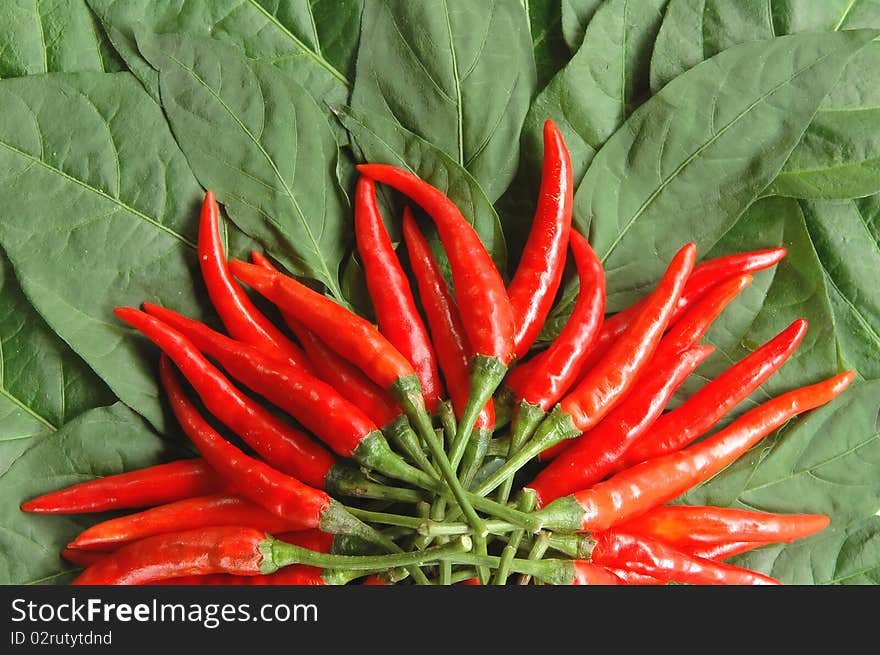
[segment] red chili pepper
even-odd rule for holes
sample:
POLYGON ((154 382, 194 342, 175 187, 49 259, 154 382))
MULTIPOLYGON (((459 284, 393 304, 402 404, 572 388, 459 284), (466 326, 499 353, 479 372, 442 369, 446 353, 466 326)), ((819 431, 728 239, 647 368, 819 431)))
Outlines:
POLYGON ((670 505, 656 508, 619 526, 620 530, 628 533, 650 537, 661 541, 680 550, 738 542, 789 542, 809 536, 826 528, 830 522, 829 516, 809 514, 784 515, 720 507, 670 505))
POLYGON ((94 564, 102 559, 107 554, 100 551, 79 550, 81 549, 66 548, 62 550, 61 555, 64 559, 73 564, 80 567, 85 568, 94 564))
POLYGON ((403 566, 419 571, 419 566, 432 563, 465 552, 471 548, 470 538, 465 537, 446 545, 413 552, 373 556, 350 556, 319 553, 277 539, 252 528, 233 526, 222 526, 155 535, 127 545, 108 555, 84 571, 73 583, 80 585, 142 584, 191 575, 208 575, 222 573, 244 576, 266 575, 293 564, 301 564, 328 569, 342 569, 350 571, 374 571, 403 566))
POLYGON ((682 549, 692 556, 719 561, 726 559, 752 550, 770 544, 770 542, 729 542, 725 543, 701 545, 682 549))
POLYGON ((512 397, 514 412, 511 448, 514 453, 528 440, 546 413, 568 390, 581 370, 581 363, 588 354, 602 324, 605 308, 605 277, 601 263, 586 239, 574 230, 570 230, 570 244, 579 276, 580 292, 572 314, 562 331, 548 349, 516 367, 506 378, 504 395, 512 397))
POLYGON ((154 506, 196 496, 206 495, 226 490, 228 486, 200 457, 162 464, 88 481, 40 496, 24 503, 21 507, 22 511, 40 513, 69 514, 99 512, 113 510, 154 506))
POLYGON ((198 256, 203 277, 212 303, 230 334, 237 339, 255 346, 267 354, 282 358, 309 370, 309 363, 302 350, 281 333, 256 307, 230 273, 225 256, 219 225, 219 209, 212 191, 208 191, 202 204, 198 241, 198 256))
MULTIPOLYGON (((420 231, 410 210, 405 208, 403 222, 403 233, 412 268, 439 362, 457 419, 461 421, 468 399, 470 382, 469 375, 469 362, 473 353, 462 323, 458 308, 426 240, 420 231)), ((478 430, 493 431, 495 422, 493 401, 490 397, 479 413, 474 427, 478 430)), ((449 459, 455 468, 460 459, 453 456, 449 459)))
POLYGON ((624 456, 623 467, 679 450, 696 440, 718 422, 723 416, 762 384, 788 360, 800 344, 807 329, 807 320, 798 319, 774 338, 709 382, 677 408, 663 416, 644 434, 638 439, 624 456))
POLYGON ((613 567, 605 567, 619 578, 620 578, 623 584, 628 585, 649 586, 664 585, 668 583, 652 576, 646 575, 625 569, 613 567))
POLYGON ((99 523, 83 531, 67 547, 82 550, 116 550, 120 545, 159 534, 213 526, 236 525, 253 528, 265 532, 282 532, 315 526, 311 517, 306 517, 300 522, 292 512, 283 518, 246 499, 230 495, 213 495, 187 499, 99 523))
POLYGON ((551 308, 562 278, 572 216, 573 186, 571 161, 561 133, 551 119, 544 122, 543 136, 544 150, 541 183, 537 206, 530 233, 522 254, 518 267, 508 288, 508 292, 515 326, 514 337, 515 358, 521 358, 527 353, 537 337, 551 308))
POLYGON ((227 574, 194 575, 160 580, 149 584, 181 586, 282 586, 324 586, 326 583, 323 577, 325 571, 320 568, 304 565, 291 565, 273 573, 264 575, 251 575, 247 576, 227 574))
POLYGON ((157 319, 141 311, 129 308, 117 308, 113 313, 142 332, 172 359, 193 386, 209 411, 252 447, 274 467, 314 487, 324 488, 327 475, 336 462, 335 457, 306 434, 294 428, 272 414, 258 403, 243 394, 199 352, 195 345, 178 332, 157 319))
POLYGON ((372 586, 387 586, 390 584, 384 578, 378 575, 374 574, 364 579, 362 583, 363 585, 372 586))
POLYGON ((459 585, 466 586, 482 586, 482 582, 480 581, 479 577, 472 577, 464 580, 458 583, 459 585))
POLYGON ((392 245, 378 208, 374 181, 362 176, 356 184, 354 221, 358 250, 364 270, 367 287, 372 300, 380 331, 401 354, 409 360, 419 379, 427 408, 433 415, 443 394, 436 358, 430 338, 419 314, 407 279, 392 245))
POLYGON ((548 529, 564 529, 592 532, 605 530, 643 514, 653 508, 676 498, 689 489, 721 471, 767 435, 795 416, 828 402, 840 394, 853 380, 855 372, 849 371, 816 384, 781 395, 744 414, 725 429, 683 450, 637 464, 590 488, 553 501, 536 514, 548 529))
MULTIPOLYGON (((669 324, 674 324, 687 308, 699 300, 714 287, 731 278, 764 270, 778 263, 786 254, 785 247, 765 250, 741 253, 712 259, 695 266, 682 293, 669 324)), ((591 351, 582 364, 581 376, 585 375, 628 327, 640 310, 645 300, 643 299, 605 320, 591 351)))
POLYGON ((535 493, 536 505, 541 506, 577 490, 587 488, 605 477, 613 468, 627 449, 658 417, 677 388, 714 349, 708 346, 699 346, 683 352, 667 352, 653 360, 650 375, 632 393, 594 428, 579 438, 526 486, 535 493))
POLYGON ((666 581, 702 585, 780 585, 777 580, 749 570, 692 556, 656 540, 645 537, 609 530, 597 535, 591 558, 593 562, 602 565, 626 569, 666 581))
POLYGON ((625 583, 622 579, 612 571, 605 567, 594 563, 582 560, 576 560, 574 563, 575 576, 571 583, 574 585, 619 585, 625 583))
POLYGON ((690 242, 676 254, 662 279, 643 307, 638 317, 579 385, 558 404, 540 425, 531 441, 491 475, 473 493, 485 496, 541 451, 561 441, 577 436, 593 427, 624 398, 650 361, 664 333, 670 316, 694 263, 697 248, 690 242))
MULTIPOLYGON (((664 336, 654 358, 661 358, 661 350, 670 353, 683 351, 694 346, 704 335, 714 321, 726 307, 753 279, 749 274, 732 278, 714 288, 698 302, 694 304, 687 311, 664 336)), ((569 447, 570 442, 562 442, 542 452, 539 457, 543 460, 552 459, 569 447)), ((645 427, 651 427, 648 422, 645 427)), ((624 401, 625 405, 630 401, 624 401)))
POLYGON ((440 191, 415 175, 396 167, 382 164, 368 164, 357 166, 361 173, 394 188, 410 197, 428 213, 435 223, 450 264, 455 294, 463 326, 474 354, 470 371, 471 386, 467 404, 459 422, 457 433, 450 450, 450 460, 458 462, 470 440, 474 424, 479 413, 501 382, 515 353, 514 342, 515 329, 513 312, 502 277, 474 229, 464 218, 454 203, 440 191))
POLYGON ((265 295, 307 328, 322 335, 322 340, 331 348, 356 365, 376 383, 389 390, 414 425, 418 434, 427 445, 445 481, 478 536, 487 534, 485 526, 475 511, 445 452, 425 408, 419 381, 408 361, 369 322, 289 277, 235 259, 230 264, 234 274, 240 279, 265 295))
POLYGON ((415 482, 421 478, 421 473, 413 470, 403 459, 393 452, 377 426, 360 409, 337 392, 334 388, 297 367, 266 355, 251 346, 237 342, 171 310, 145 303, 145 310, 179 332, 205 354, 215 359, 236 379, 282 408, 318 437, 339 455, 356 459, 359 463, 393 477, 415 482))

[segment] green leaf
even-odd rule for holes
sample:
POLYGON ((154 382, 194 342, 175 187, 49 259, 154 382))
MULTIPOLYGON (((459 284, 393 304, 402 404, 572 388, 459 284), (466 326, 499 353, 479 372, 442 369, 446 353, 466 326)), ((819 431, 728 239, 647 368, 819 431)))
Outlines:
POLYGON ((802 201, 802 205, 810 236, 817 251, 826 276, 832 308, 837 328, 836 333, 842 364, 848 368, 854 368, 866 379, 880 378, 880 289, 877 284, 877 273, 880 269, 880 197, 872 197, 841 202, 823 201, 802 201))
POLYGON ((11 264, 0 249, 0 445, 0 474, 8 468, 11 462, 40 437, 53 431, 84 411, 114 401, 110 391, 71 349, 53 333, 27 301, 14 277, 11 264))
POLYGON ((686 504, 729 506, 769 512, 794 513, 802 512, 826 514, 831 517, 832 525, 840 527, 874 515, 880 506, 880 380, 853 384, 834 401, 800 418, 762 441, 745 455, 712 479, 687 493, 682 499, 686 504))
POLYGON ((570 55, 562 34, 562 23, 561 8, 558 0, 524 0, 530 27, 535 62, 537 74, 537 89, 543 88, 552 76, 565 65, 570 55))
POLYGON ((19 508, 21 503, 38 495, 97 478, 179 458, 183 453, 180 447, 154 433, 138 415, 120 403, 90 410, 67 424, 58 431, 47 435, 13 457, 10 465, 0 473, 0 494, 5 500, 0 506, 0 555, 0 584, 60 584, 71 580, 76 569, 61 559, 59 553, 80 531, 100 520, 108 518, 107 514, 75 515, 44 515, 23 513, 19 508))
MULTIPOLYGON (((492 205, 475 179, 443 151, 417 136, 377 115, 352 108, 341 108, 337 112, 340 120, 349 132, 364 161, 391 164, 405 169, 417 175, 442 191, 455 202, 465 218, 471 222, 499 269, 503 271, 506 265, 506 251, 504 238, 498 218, 492 205)), ((398 213, 391 222, 397 224, 398 213)))
POLYGON ((156 354, 113 317, 112 310, 119 305, 135 306, 147 299, 197 317, 206 315, 207 299, 200 282, 194 244, 202 194, 159 109, 130 74, 62 74, 0 81, 0 239, 27 297, 53 330, 78 353, 120 398, 159 427, 163 424, 155 373, 156 354))
POLYGON ((214 40, 178 35, 137 35, 142 54, 160 71, 161 100, 176 138, 201 184, 213 190, 239 228, 262 244, 286 269, 324 284, 335 299, 344 299, 339 286, 339 267, 351 235, 348 205, 336 182, 337 147, 333 133, 318 105, 292 78, 271 65, 245 58, 237 48, 214 40))
MULTIPOLYGON (((765 194, 809 198, 848 198, 868 195, 880 191, 880 97, 880 42, 863 49, 846 68, 778 177, 765 194)), ((696 64, 736 44, 773 38, 786 33, 880 27, 880 4, 872 1, 842 0, 818 3, 777 0, 672 0, 655 46, 651 67, 651 83, 655 91, 696 64)))
MULTIPOLYGON (((534 90, 536 76, 529 27, 520 0, 494 0, 485 3, 466 0, 388 0, 365 3, 362 32, 370 36, 360 41, 355 82, 350 103, 357 110, 375 113, 389 121, 389 125, 397 124, 438 147, 473 176, 493 203, 508 186, 515 172, 519 150, 518 136, 534 90)), ((392 141, 393 135, 382 135, 392 141)))
POLYGON ((572 53, 577 51, 584 39, 584 35, 590 21, 604 0, 562 0, 561 4, 562 24, 562 29, 565 41, 572 53))
POLYGON ((875 33, 871 31, 851 31, 838 33, 797 35, 733 47, 681 75, 641 106, 599 152, 576 193, 574 221, 580 230, 590 226, 593 246, 605 265, 608 285, 608 307, 611 312, 631 303, 653 283, 685 240, 695 242, 701 252, 712 246, 727 231, 779 171, 845 64, 875 33))
POLYGON ((137 49, 135 32, 173 33, 196 37, 211 37, 237 46, 250 58, 272 64, 290 74, 316 98, 332 102, 343 102, 347 99, 353 53, 359 36, 359 17, 363 0, 288 0, 281 2, 274 0, 88 0, 89 4, 102 21, 114 45, 128 66, 158 102, 159 96, 158 75, 137 49))
POLYGON ((832 526, 812 537, 789 545, 781 544, 761 548, 734 558, 731 563, 768 574, 789 585, 880 585, 880 517, 874 516, 843 527, 832 526))
POLYGON ((84 0, 7 0, 0 4, 0 79, 51 72, 106 71, 115 70, 115 57, 106 47, 104 36, 84 0))

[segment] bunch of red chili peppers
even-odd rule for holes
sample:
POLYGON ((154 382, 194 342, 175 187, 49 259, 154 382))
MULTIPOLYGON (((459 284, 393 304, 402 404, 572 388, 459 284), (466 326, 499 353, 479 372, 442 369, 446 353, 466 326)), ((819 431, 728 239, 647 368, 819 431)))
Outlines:
POLYGON ((852 371, 771 399, 710 434, 715 424, 789 360, 808 328, 800 319, 674 408, 666 408, 675 391, 713 350, 699 342, 711 324, 751 281, 751 274, 779 263, 785 249, 736 254, 696 264, 695 244, 684 244, 650 294, 629 308, 605 317, 605 272, 585 237, 572 228, 572 178, 570 158, 556 125, 548 120, 544 132, 544 163, 535 219, 517 269, 507 285, 472 226, 444 193, 405 170, 382 164, 361 165, 356 191, 354 222, 358 248, 378 326, 277 269, 256 251, 252 263, 226 260, 214 195, 208 191, 200 217, 198 255, 204 282, 227 335, 169 309, 144 302, 143 309, 119 308, 115 314, 159 347, 161 380, 171 410, 201 456, 87 482, 31 500, 22 507, 29 512, 64 513, 140 510, 90 526, 70 543, 61 555, 83 569, 77 584, 377 584, 504 584, 515 581, 557 584, 774 584, 774 579, 724 562, 729 557, 767 544, 803 538, 829 525, 822 515, 779 515, 735 509, 666 504, 716 474, 790 419, 837 397, 853 379, 852 371), (408 208, 403 215, 403 238, 414 286, 402 266, 377 206, 376 183, 390 186, 421 208, 432 222, 441 243, 434 251, 408 208), (557 293, 569 249, 581 289, 569 321, 549 347, 530 355, 557 293), (242 283, 275 304, 287 325, 281 328, 256 309, 242 283), (448 260, 451 288, 434 253, 448 260))

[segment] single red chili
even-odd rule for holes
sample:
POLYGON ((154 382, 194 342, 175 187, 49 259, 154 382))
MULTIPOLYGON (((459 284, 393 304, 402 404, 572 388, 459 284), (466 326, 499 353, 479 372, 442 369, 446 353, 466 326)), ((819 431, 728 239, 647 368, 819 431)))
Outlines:
POLYGON ((212 191, 207 191, 201 210, 197 251, 202 274, 211 301, 229 333, 238 340, 251 344, 267 354, 282 358, 309 370, 309 363, 302 350, 277 329, 255 306, 241 287, 234 279, 229 270, 220 233, 219 209, 212 191))
POLYGON ((357 366, 375 382, 389 391, 414 425, 417 433, 428 446, 435 463, 478 537, 485 536, 487 532, 482 520, 476 513, 444 450, 443 445, 435 432, 424 403, 418 378, 409 363, 372 324, 329 299, 287 276, 244 262, 235 260, 230 263, 234 275, 270 299, 307 328, 322 335, 324 343, 357 366))
POLYGON ((826 528, 830 522, 829 516, 813 514, 800 514, 784 515, 722 507, 669 505, 655 508, 644 514, 618 526, 621 531, 657 539, 680 550, 736 542, 789 542, 809 536, 826 528))
POLYGON ((303 514, 301 519, 291 511, 283 518, 246 499, 234 495, 222 494, 185 499, 99 523, 83 531, 67 547, 71 549, 86 550, 116 550, 120 545, 159 534, 214 526, 237 525, 271 533, 297 530, 315 525, 313 519, 303 514))
POLYGON ((491 475, 473 492, 478 495, 486 495, 543 450, 561 441, 577 436, 593 427, 624 398, 650 361, 664 333, 671 314, 694 263, 697 248, 690 242, 677 253, 657 287, 643 306, 638 317, 582 382, 557 405, 540 425, 531 441, 491 475))
POLYGON ((605 277, 601 263, 586 239, 574 230, 570 230, 570 245, 577 268, 580 286, 580 292, 571 316, 561 332, 548 349, 515 368, 506 378, 504 395, 511 398, 507 401, 514 405, 514 412, 511 443, 511 453, 515 453, 532 435, 537 426, 552 407, 568 390, 580 371, 582 360, 588 355, 602 323, 605 309, 605 277))
POLYGON ((192 342, 175 330, 152 316, 132 308, 117 308, 114 312, 118 317, 139 330, 171 358, 194 388, 210 412, 252 447, 274 467, 314 487, 324 488, 328 474, 336 462, 335 457, 312 438, 273 415, 261 405, 243 394, 217 369, 202 355, 192 342))
MULTIPOLYGON (((672 325, 691 306, 717 285, 731 278, 764 270, 778 263, 786 254, 786 248, 776 248, 765 250, 748 252, 714 258, 695 266, 681 295, 670 322, 672 325)), ((638 313, 646 299, 642 299, 625 309, 609 317, 605 320, 589 354, 583 361, 580 377, 584 376, 596 363, 627 328, 638 313)))
POLYGON ((167 309, 145 302, 145 310, 189 339, 202 353, 215 359, 236 379, 252 390, 260 394, 287 412, 342 457, 353 458, 363 465, 393 477, 416 483, 424 478, 424 474, 411 468, 400 456, 393 452, 377 426, 357 406, 350 402, 329 385, 300 368, 264 354, 252 346, 238 342, 212 330, 207 326, 167 309))
MULTIPOLYGON (((339 391, 342 395, 359 408, 395 443, 424 471, 432 471, 431 466, 408 420, 389 393, 377 385, 355 366, 330 348, 318 337, 289 314, 282 311, 283 318, 305 349, 316 375, 339 391)), ((270 271, 276 271, 272 264, 258 252, 252 251, 251 256, 254 263, 270 271)))
POLYGON ((777 580, 746 569, 692 556, 654 539, 610 530, 597 535, 591 558, 594 563, 611 567, 622 568, 666 581, 702 585, 780 585, 777 580))
POLYGON ((393 247, 380 213, 376 198, 375 182, 366 177, 360 177, 356 185, 354 220, 356 240, 368 290, 372 301, 380 331, 389 341, 410 363, 418 376, 428 411, 433 414, 443 394, 436 357, 428 333, 416 307, 414 298, 408 281, 393 247))
POLYGON ((281 541, 258 530, 245 527, 223 526, 175 532, 152 536, 127 545, 108 555, 84 571, 73 583, 78 585, 143 584, 191 575, 206 575, 224 573, 242 576, 253 576, 272 573, 289 565, 303 564, 321 568, 357 571, 374 571, 403 566, 414 569, 471 549, 470 539, 466 536, 446 545, 413 552, 384 555, 352 556, 320 553, 281 541))
POLYGON ((196 496, 206 495, 226 490, 228 486, 201 458, 192 458, 148 467, 73 485, 64 489, 46 494, 25 502, 21 507, 22 511, 39 513, 68 514, 100 512, 112 510, 154 506, 196 496))
POLYGON ((393 166, 381 164, 364 164, 357 167, 361 173, 394 188, 410 197, 426 211, 435 223, 450 264, 454 290, 463 326, 474 354, 471 362, 470 375, 471 385, 467 403, 450 451, 453 462, 459 459, 468 445, 477 416, 500 384, 515 353, 514 342, 515 325, 512 309, 502 277, 474 229, 464 218, 454 203, 439 190, 413 174, 393 166))
MULTIPOLYGON (((469 361, 473 353, 463 326, 459 310, 426 240, 419 229, 410 210, 405 208, 403 222, 403 233, 413 273, 428 323, 440 367, 443 373, 456 417, 460 421, 467 404, 470 386, 469 361)), ((490 398, 483 407, 476 419, 474 427, 477 431, 492 434, 495 421, 493 400, 490 398)), ((450 461, 453 467, 457 467, 464 452, 450 454, 450 461)))
POLYGON ((592 532, 605 530, 643 514, 653 508, 676 498, 689 489, 721 471, 767 435, 795 416, 828 402, 840 394, 853 380, 855 372, 848 371, 811 386, 801 388, 777 397, 749 411, 724 429, 685 449, 637 464, 588 489, 557 499, 535 514, 546 528, 592 532))
POLYGON ((537 206, 529 235, 516 271, 507 289, 514 320, 514 349, 516 358, 522 358, 528 352, 538 335, 550 310, 562 278, 572 216, 573 186, 571 159, 561 133, 553 121, 547 119, 543 129, 543 165, 537 206))
POLYGON ((654 358, 649 376, 629 396, 590 431, 577 438, 574 443, 542 470, 526 487, 534 492, 537 506, 541 506, 575 491, 589 487, 606 476, 630 446, 660 415, 674 392, 714 349, 709 346, 698 346, 682 352, 667 352, 654 358))
MULTIPOLYGON (((653 358, 659 359, 663 353, 680 352, 692 347, 704 336, 713 322, 736 296, 751 283, 752 278, 749 274, 732 278, 711 289, 701 300, 692 305, 676 323, 664 336, 653 358)), ((570 441, 564 441, 542 452, 539 458, 545 460, 553 458, 570 446, 570 441)), ((646 429, 650 427, 650 423, 645 423, 646 429)))
POLYGON ((807 320, 798 319, 771 340, 709 382, 677 408, 663 416, 633 444, 621 463, 623 468, 633 464, 679 450, 697 439, 711 428, 728 412, 762 384, 788 360, 800 344, 807 330, 807 320))

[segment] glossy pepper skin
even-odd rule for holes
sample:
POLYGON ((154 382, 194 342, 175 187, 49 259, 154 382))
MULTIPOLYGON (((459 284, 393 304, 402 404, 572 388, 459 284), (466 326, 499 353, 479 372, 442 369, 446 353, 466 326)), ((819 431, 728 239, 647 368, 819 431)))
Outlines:
POLYGON ((650 425, 662 412, 674 392, 681 384, 711 353, 714 348, 703 346, 681 352, 672 352, 653 362, 650 374, 628 397, 592 430, 577 438, 574 443, 548 465, 525 487, 534 491, 537 507, 563 496, 588 487, 604 478, 627 449, 650 425))
POLYGON ((228 525, 246 526, 265 532, 283 532, 312 526, 313 522, 309 520, 298 522, 292 517, 286 520, 250 501, 237 496, 221 494, 187 499, 99 523, 80 533, 67 547, 82 550, 115 550, 121 545, 155 535, 186 530, 228 525))
POLYGON ((85 513, 154 506, 192 497, 206 495, 226 490, 229 486, 200 458, 191 458, 108 476, 74 485, 58 491, 46 494, 26 502, 21 507, 22 511, 39 513, 68 514, 85 513))
POLYGON ((654 538, 682 550, 740 542, 789 542, 809 536, 826 528, 830 522, 829 516, 814 514, 776 514, 722 507, 673 505, 658 507, 619 526, 620 531, 654 538))
POLYGON ((677 408, 659 419, 633 446, 625 456, 623 465, 629 465, 681 449, 694 441, 707 431, 729 411, 756 389, 787 362, 800 344, 807 330, 807 321, 799 318, 774 338, 709 382, 677 408))
POLYGON ((483 495, 489 493, 541 451, 563 440, 572 438, 592 428, 622 400, 648 365, 662 337, 682 289, 692 269, 696 253, 696 246, 690 242, 680 250, 670 263, 665 274, 629 328, 575 389, 566 396, 541 423, 531 441, 474 490, 475 495, 483 495))
POLYGON ((780 585, 777 580, 746 569, 688 555, 657 540, 612 530, 598 534, 591 558, 593 563, 611 567, 618 567, 665 581, 702 585, 780 585))
POLYGON ((207 191, 202 207, 199 226, 197 251, 202 274, 211 301, 229 333, 236 339, 255 346, 267 354, 285 359, 308 370, 309 365, 305 354, 266 318, 256 307, 230 273, 225 254, 219 226, 219 209, 213 191, 207 191))
MULTIPOLYGON (((715 258, 696 265, 680 297, 669 323, 674 324, 687 309, 704 297, 713 288, 731 278, 753 273, 769 268, 781 261, 787 252, 784 247, 764 250, 741 253, 715 258)), ((629 307, 607 318, 603 324, 594 344, 592 352, 584 359, 581 377, 598 361, 611 345, 628 327, 640 310, 645 300, 640 300, 629 307)))
POLYGON ((544 527, 589 532, 603 531, 645 513, 651 509, 670 501, 724 469, 769 433, 777 429, 794 416, 822 405, 839 395, 850 383, 855 375, 852 370, 811 386, 801 388, 777 397, 746 413, 723 430, 686 449, 643 462, 623 471, 592 487, 558 499, 549 504, 536 514, 545 519, 544 527))
POLYGON ((443 394, 436 356, 429 336, 416 307, 412 292, 383 222, 376 199, 375 183, 367 177, 360 177, 356 185, 354 219, 356 240, 369 294, 372 300, 380 331, 401 354, 408 359, 419 378, 427 410, 433 414, 443 394))
POLYGON ((204 357, 191 341, 169 326, 144 312, 129 308, 118 308, 114 312, 118 317, 139 330, 159 347, 178 367, 196 391, 210 412, 237 434, 274 467, 314 487, 323 488, 327 475, 336 462, 335 457, 309 436, 277 418, 258 403, 244 395, 217 369, 204 357))
POLYGON ((537 206, 530 233, 517 268, 507 290, 514 319, 514 349, 516 358, 522 358, 527 353, 537 337, 551 308, 562 278, 572 216, 573 192, 572 164, 562 136, 552 119, 544 122, 543 135, 544 148, 542 174, 537 206))
POLYGON ((574 560, 574 567, 575 574, 571 583, 573 585, 620 585, 625 582, 617 575, 606 567, 590 562, 583 560, 574 560))

